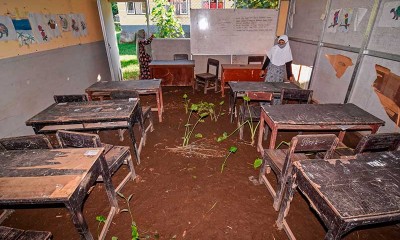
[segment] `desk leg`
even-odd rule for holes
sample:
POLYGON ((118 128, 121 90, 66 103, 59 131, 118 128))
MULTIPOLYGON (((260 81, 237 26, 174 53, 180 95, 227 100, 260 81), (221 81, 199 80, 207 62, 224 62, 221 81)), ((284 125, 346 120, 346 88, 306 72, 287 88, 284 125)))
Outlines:
POLYGON ((344 142, 343 141, 346 131, 342 131, 344 130, 340 131, 338 137, 340 142, 344 142))
POLYGON ((105 187, 108 198, 112 207, 116 208, 117 211, 119 211, 118 202, 116 198, 116 194, 114 186, 112 184, 111 178, 108 166, 103 154, 100 158, 99 160, 101 165, 102 172, 101 173, 105 187))
POLYGON ((156 94, 157 106, 158 112, 159 122, 162 122, 162 116, 163 108, 163 104, 161 88, 158 90, 157 90, 156 94))
POLYGON ((274 149, 275 147, 277 136, 277 134, 278 130, 276 126, 272 126, 271 133, 270 142, 269 149, 274 149))
POLYGON ((88 226, 85 219, 84 218, 82 210, 82 205, 77 204, 73 201, 67 201, 69 202, 65 203, 66 207, 69 211, 71 215, 71 217, 76 228, 83 239, 90 240, 94 240, 94 239, 88 228, 88 226))
POLYGON ((88 99, 88 101, 92 101, 92 92, 88 91, 90 92, 86 92, 88 99))
MULTIPOLYGON (((292 170, 292 175, 288 180, 286 190, 281 194, 285 194, 284 195, 279 211, 278 218, 276 222, 278 229, 280 230, 284 227, 285 223, 285 218, 287 215, 289 211, 291 202, 293 198, 293 196, 296 190, 297 185, 296 184, 296 173, 297 169, 294 167, 292 170)), ((281 183, 284 184, 286 183, 281 183)))
POLYGON ((265 125, 265 115, 264 111, 261 111, 260 121, 259 130, 258 140, 257 147, 257 151, 263 155, 263 145, 262 147, 263 136, 265 125))
POLYGON ((140 164, 140 158, 139 153, 137 147, 136 140, 134 135, 134 131, 133 129, 134 123, 130 122, 128 128, 128 129, 130 136, 133 146, 133 148, 135 156, 137 163, 138 164, 140 164))
POLYGON ((230 99, 229 104, 230 104, 229 108, 230 107, 229 111, 231 115, 231 123, 233 123, 234 117, 236 113, 236 108, 237 94, 238 93, 234 92, 231 91, 230 95, 230 99))
POLYGON ((221 76, 221 93, 223 98, 225 95, 225 87, 224 89, 225 85, 224 71, 222 71, 221 76))

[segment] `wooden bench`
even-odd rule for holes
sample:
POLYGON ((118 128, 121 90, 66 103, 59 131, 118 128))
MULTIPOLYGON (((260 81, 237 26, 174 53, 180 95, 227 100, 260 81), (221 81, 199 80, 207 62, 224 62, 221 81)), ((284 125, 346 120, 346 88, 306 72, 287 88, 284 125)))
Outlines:
POLYGON ((0 239, 5 240, 45 240, 52 239, 52 233, 50 232, 44 231, 24 230, 9 227, 1 226, 0 227, 0 239))

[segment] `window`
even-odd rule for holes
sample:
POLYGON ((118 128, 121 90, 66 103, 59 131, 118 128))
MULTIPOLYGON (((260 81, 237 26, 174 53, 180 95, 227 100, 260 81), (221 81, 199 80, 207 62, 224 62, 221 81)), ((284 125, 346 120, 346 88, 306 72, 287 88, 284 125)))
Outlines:
POLYGON ((202 5, 204 9, 223 9, 224 7, 224 0, 203 0, 203 4, 202 5), (218 1, 218 5, 217 3, 218 1))
POLYGON ((146 5, 144 3, 140 2, 127 2, 126 4, 127 14, 142 15, 146 13, 146 5))
POLYGON ((189 7, 188 6, 188 1, 190 0, 168 0, 172 6, 173 4, 175 8, 175 14, 178 15, 187 15, 189 7))

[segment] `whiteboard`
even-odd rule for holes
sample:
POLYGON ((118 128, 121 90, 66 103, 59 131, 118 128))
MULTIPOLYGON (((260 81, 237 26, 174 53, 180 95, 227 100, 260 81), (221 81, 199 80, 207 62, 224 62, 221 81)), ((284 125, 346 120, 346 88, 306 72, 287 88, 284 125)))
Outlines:
POLYGON ((278 14, 278 10, 268 9, 191 9, 191 26, 190 31, 191 41, 191 53, 195 55, 198 54, 223 55, 232 55, 260 54, 265 55, 267 50, 273 46, 276 35, 276 30, 278 14))

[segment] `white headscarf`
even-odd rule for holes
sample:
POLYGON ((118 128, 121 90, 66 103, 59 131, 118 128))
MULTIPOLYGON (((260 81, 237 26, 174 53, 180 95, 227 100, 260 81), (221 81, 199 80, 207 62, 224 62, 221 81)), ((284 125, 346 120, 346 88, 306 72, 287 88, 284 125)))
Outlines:
POLYGON ((278 43, 279 41, 280 40, 284 40, 286 44, 283 48, 281 48, 277 45, 279 44, 274 45, 268 52, 267 55, 273 65, 277 66, 281 66, 288 62, 292 61, 293 59, 290 47, 288 41, 288 37, 285 35, 283 35, 278 38, 278 43))

